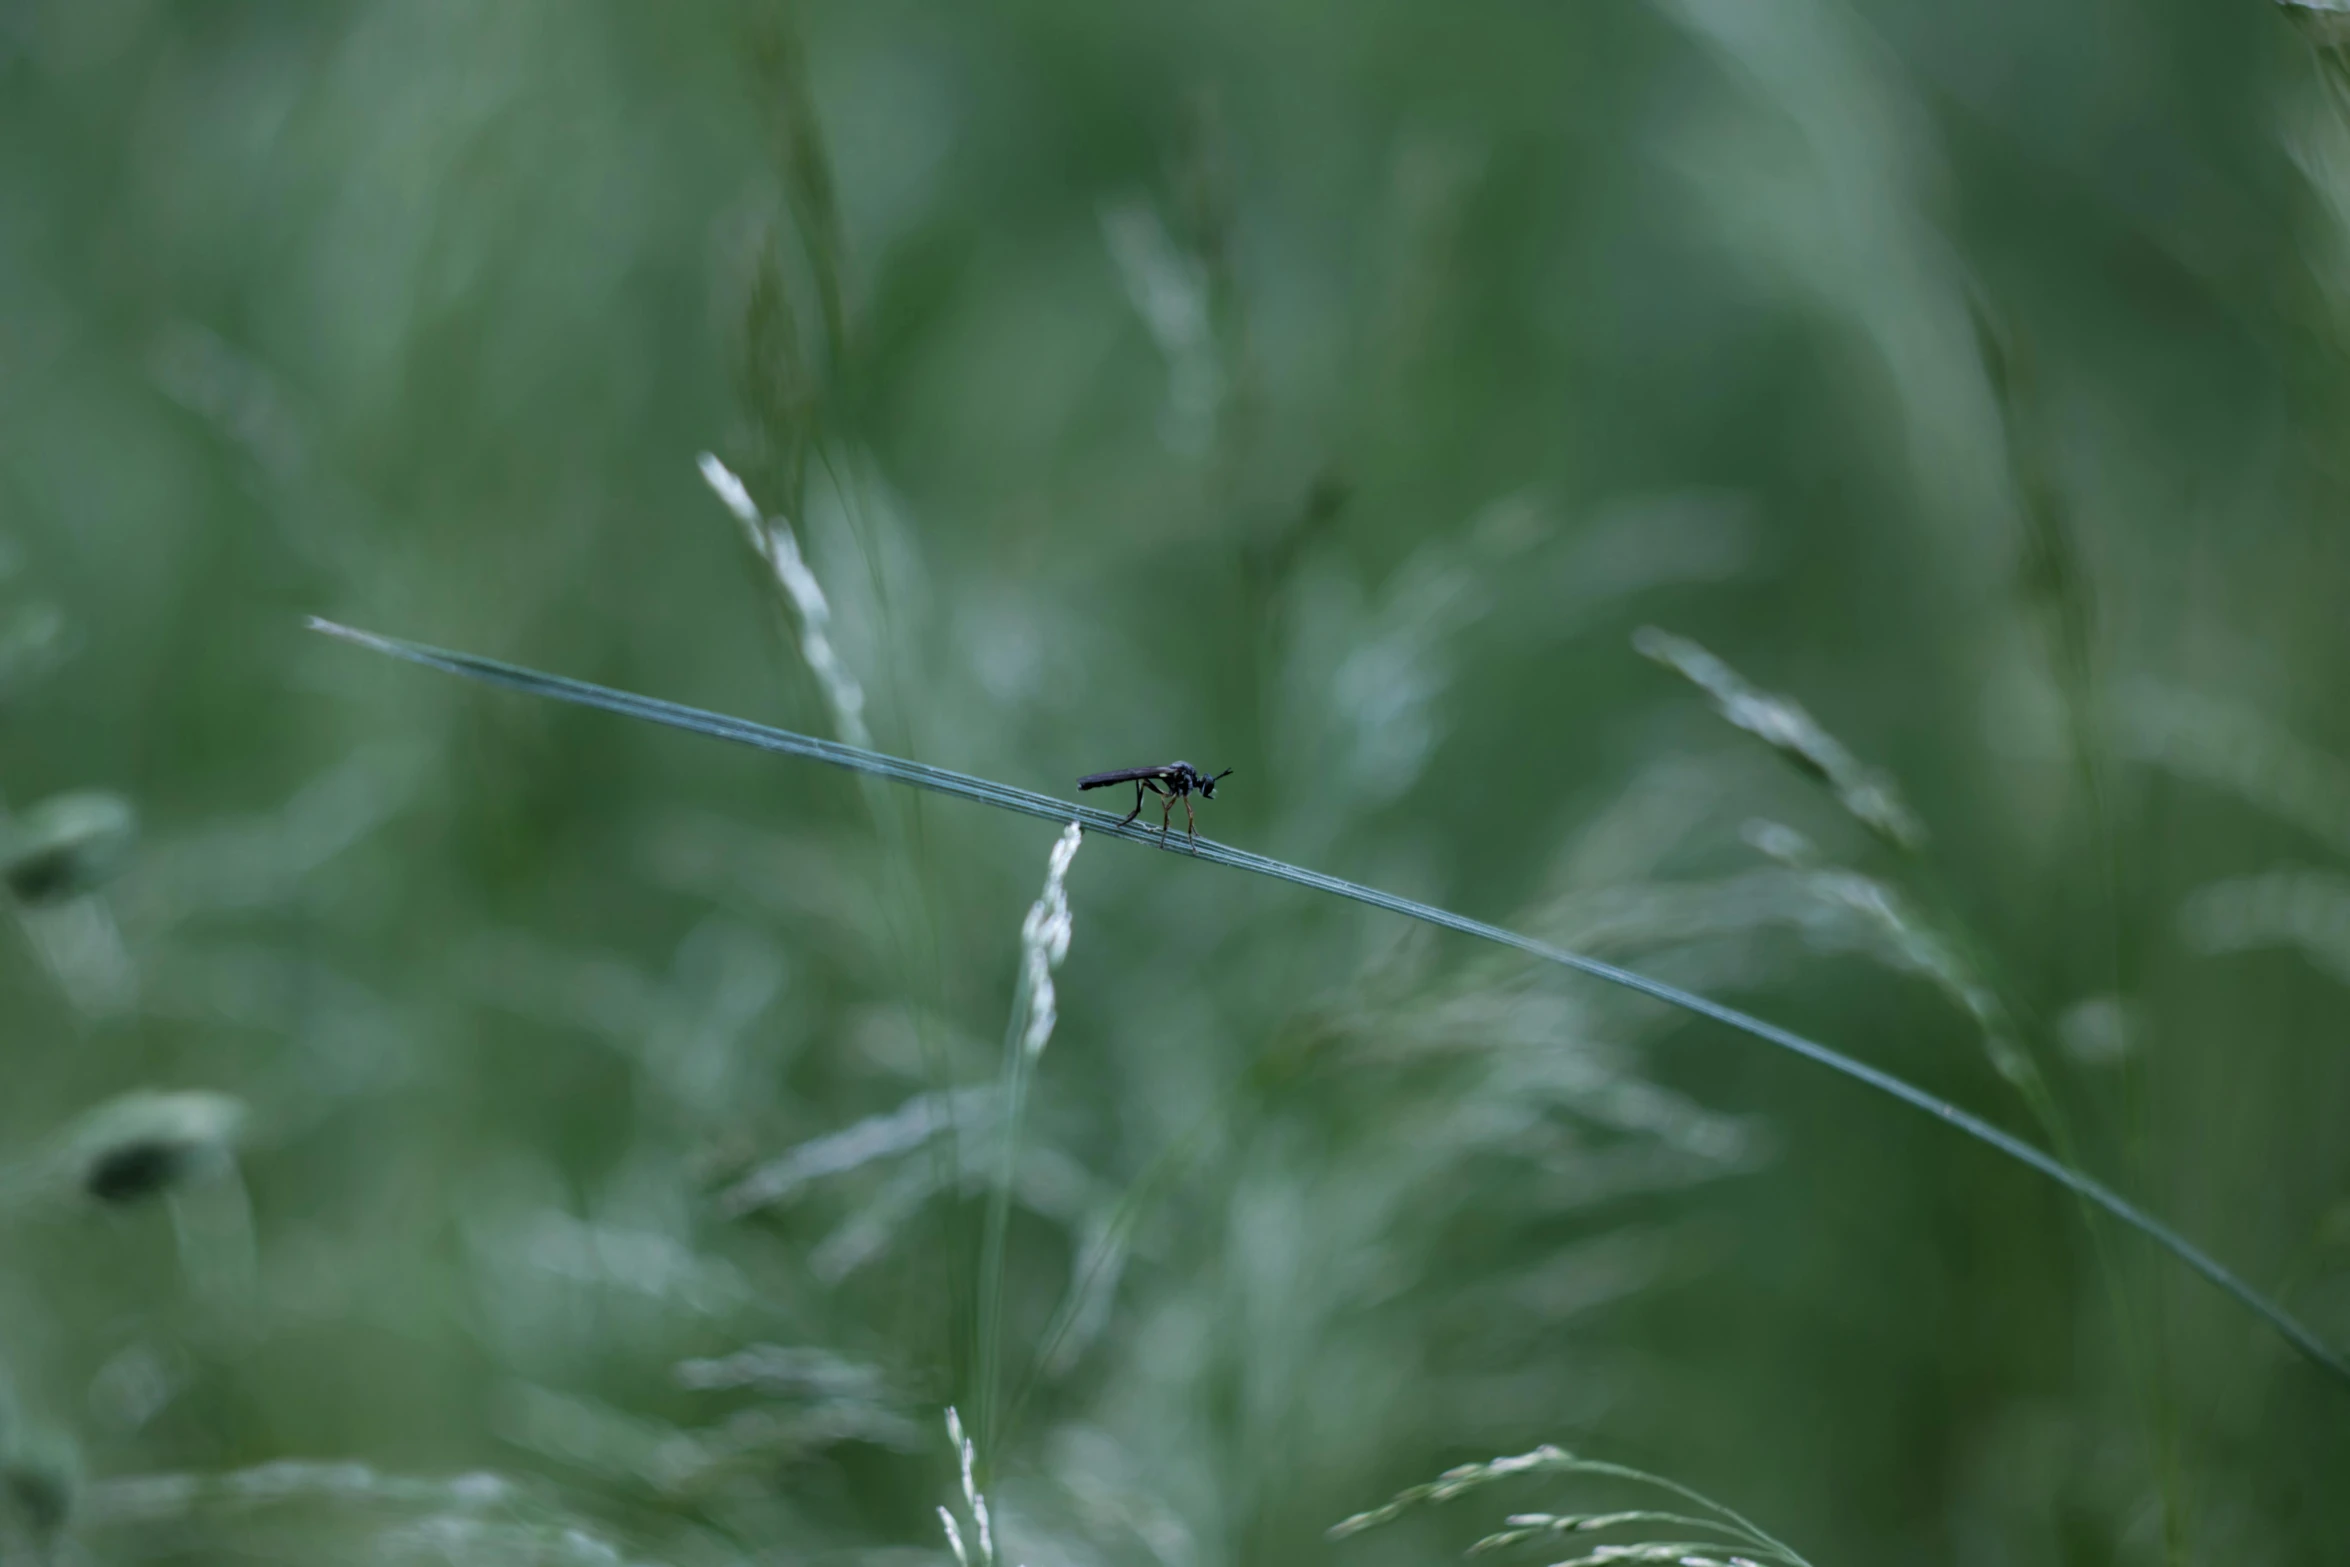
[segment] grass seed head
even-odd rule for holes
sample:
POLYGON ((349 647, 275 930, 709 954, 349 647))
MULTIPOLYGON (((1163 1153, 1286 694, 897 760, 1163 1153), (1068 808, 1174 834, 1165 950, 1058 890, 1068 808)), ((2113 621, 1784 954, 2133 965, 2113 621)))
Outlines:
POLYGON ((1864 764, 1792 698, 1758 689, 1717 656, 1691 640, 1651 627, 1642 627, 1632 638, 1636 651, 1682 676, 1705 692, 1723 719, 1760 739, 1829 787, 1845 810, 1888 844, 1908 852, 1923 848, 1928 836, 1922 821, 1908 805, 1889 775, 1864 764))
POLYGON ((4 1507, 11 1527, 39 1547, 54 1539, 71 1520, 80 1488, 79 1456, 69 1441, 55 1433, 27 1431, 11 1435, 0 1453, 0 1507, 4 1507))
POLYGON ((100 790, 57 795, 37 804, 6 829, 0 856, 0 878, 16 898, 29 906, 62 902, 98 888, 121 868, 137 835, 137 819, 133 807, 120 796, 100 790))
POLYGON ((69 1140, 67 1163, 75 1186, 85 1197, 108 1206, 129 1205, 211 1177, 227 1167, 247 1116, 244 1104, 231 1096, 201 1091, 161 1093, 142 1091, 113 1100, 90 1113, 69 1140))

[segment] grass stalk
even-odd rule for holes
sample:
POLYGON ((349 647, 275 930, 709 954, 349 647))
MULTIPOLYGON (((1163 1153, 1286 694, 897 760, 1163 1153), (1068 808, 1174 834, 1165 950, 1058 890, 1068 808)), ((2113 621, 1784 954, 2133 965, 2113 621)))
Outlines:
POLYGON ((2269 1325, 2300 1353, 2350 1388, 2350 1362, 2285 1310, 2181 1234, 2099 1181, 1982 1118, 1877 1067, 1763 1019, 1647 976, 1446 910, 1202 838, 1192 844, 1090 807, 939 767, 497 661, 371 633, 312 617, 310 628, 381 654, 530 695, 572 703, 847 770, 1058 823, 1077 822, 1083 831, 1155 847, 1209 864, 1268 877, 1500 945, 1673 1006, 1808 1060, 1923 1112, 2076 1194, 2169 1253, 2269 1325))
POLYGON ((976 1303, 973 1408, 978 1439, 991 1459, 999 1449, 1001 1425, 997 1391, 1001 1381, 1003 1294, 1011 1202, 1017 1181, 1020 1146, 1024 1128, 1030 1061, 1020 1045, 1031 1000, 1028 979, 1023 971, 1006 1031, 997 1169, 988 1200, 980 1248, 976 1303))
POLYGON ((1082 840, 1082 829, 1073 821, 1054 845, 1042 894, 1027 914, 1021 931, 1022 963, 1005 1035, 999 1125, 999 1167, 987 1210, 981 1248, 977 1321, 977 1425, 981 1444, 992 1459, 1001 1433, 999 1402, 1002 1356, 1003 1283, 1012 1197, 1017 1181, 1030 1079, 1058 1018, 1052 973, 1067 952, 1071 928, 1065 889, 1066 873, 1082 840))

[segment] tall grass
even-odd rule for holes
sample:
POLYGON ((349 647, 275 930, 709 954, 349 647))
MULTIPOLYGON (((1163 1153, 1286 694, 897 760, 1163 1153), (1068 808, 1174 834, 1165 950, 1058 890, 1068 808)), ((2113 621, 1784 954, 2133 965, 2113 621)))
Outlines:
POLYGON ((0 1559, 924 1565, 1184 1567, 1475 1560, 2144 1563, 2331 1560, 2350 1445, 2335 1377, 2350 1317, 2338 1034, 2346 957, 2338 447, 2350 330, 2350 136, 2342 30, 2319 5, 2084 9, 1707 0, 1435 13, 1407 8, 415 7, 199 9, 25 0, 2 23, 0 242, 0 1559), (1178 756, 1237 768, 1190 846, 1058 799, 1081 772, 1178 756), (500 655, 490 693, 293 633, 305 609, 500 655), (706 749, 517 687, 750 743, 706 749))
POLYGON ((943 769, 468 655, 440 650, 315 619, 312 628, 381 653, 482 681, 845 768, 1030 816, 1075 816, 1072 830, 1083 827, 1334 895, 1498 944, 1667 1003, 1803 1057, 1926 1113, 2061 1185, 2152 1241, 2262 1318, 2313 1363, 2350 1385, 2350 1363, 2266 1296, 2166 1225, 2096 1180, 1973 1114, 1866 1063, 1786 1029, 1669 984, 1457 914, 1208 840, 1174 840, 1111 815, 943 769))

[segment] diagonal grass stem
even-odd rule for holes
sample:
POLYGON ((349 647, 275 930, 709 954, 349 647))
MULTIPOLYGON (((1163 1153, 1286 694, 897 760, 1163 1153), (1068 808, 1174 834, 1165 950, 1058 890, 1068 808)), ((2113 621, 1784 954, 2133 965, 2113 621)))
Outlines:
POLYGON ((1446 910, 1205 839, 1190 845, 1104 811, 919 762, 484 658, 370 633, 313 617, 310 628, 388 656, 527 694, 599 709, 768 751, 812 760, 1060 824, 1076 821, 1086 833, 1123 839, 1343 898, 1507 947, 1668 1004, 1783 1049, 1916 1108, 2040 1173, 2154 1242, 2270 1325, 2305 1356, 2350 1386, 2350 1362, 2285 1310, 2176 1231, 2101 1182, 1972 1113, 1876 1067, 1760 1018, 1644 975, 1446 910))

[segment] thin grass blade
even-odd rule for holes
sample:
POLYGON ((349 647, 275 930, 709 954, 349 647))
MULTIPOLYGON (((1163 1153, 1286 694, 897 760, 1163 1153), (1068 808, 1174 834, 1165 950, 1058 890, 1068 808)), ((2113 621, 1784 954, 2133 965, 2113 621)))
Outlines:
POLYGON ((2350 1362, 2265 1295, 2164 1223, 2099 1181, 1947 1100, 1805 1036, 1664 982, 1452 912, 1209 840, 1163 839, 1156 828, 1127 824, 1111 813, 934 766, 493 660, 366 632, 314 617, 310 628, 382 654, 531 695, 590 707, 764 750, 819 762, 1064 825, 1076 821, 1086 833, 1122 839, 1236 870, 1262 875, 1502 945, 1701 1016, 1803 1058, 1916 1108, 2065 1187, 2157 1244, 2269 1324, 2302 1354, 2350 1387, 2350 1362))

